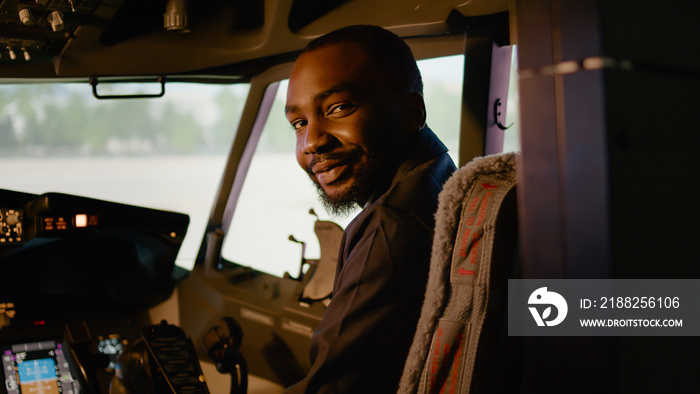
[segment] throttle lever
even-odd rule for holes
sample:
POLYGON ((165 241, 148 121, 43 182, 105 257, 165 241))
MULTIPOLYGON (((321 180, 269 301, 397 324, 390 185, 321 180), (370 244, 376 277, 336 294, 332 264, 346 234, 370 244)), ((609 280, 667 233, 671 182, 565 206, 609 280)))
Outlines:
POLYGON ((69 321, 66 325, 64 330, 65 340, 71 356, 75 360, 76 376, 84 391, 89 394, 96 394, 101 393, 97 381, 96 370, 106 368, 109 364, 109 356, 99 353, 90 352, 89 347, 92 342, 92 337, 87 324, 83 321, 69 321))

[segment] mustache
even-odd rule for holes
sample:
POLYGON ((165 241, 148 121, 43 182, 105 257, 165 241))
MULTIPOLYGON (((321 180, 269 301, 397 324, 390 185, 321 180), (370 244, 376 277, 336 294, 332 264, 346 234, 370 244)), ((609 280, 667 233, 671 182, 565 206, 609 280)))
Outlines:
POLYGON ((317 164, 322 163, 326 161, 340 161, 351 158, 357 156, 361 154, 361 148, 356 147, 340 151, 336 151, 318 154, 313 154, 312 158, 308 165, 305 167, 305 171, 310 175, 314 175, 312 168, 317 164))

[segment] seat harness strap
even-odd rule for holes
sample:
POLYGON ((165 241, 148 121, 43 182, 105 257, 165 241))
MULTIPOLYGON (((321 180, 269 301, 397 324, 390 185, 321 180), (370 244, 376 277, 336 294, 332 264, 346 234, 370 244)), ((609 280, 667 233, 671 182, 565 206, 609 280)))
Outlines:
POLYGON ((496 229, 495 225, 499 210, 506 195, 515 185, 515 153, 509 153, 478 158, 458 170, 446 183, 439 197, 439 201, 426 296, 415 336, 399 387, 399 393, 464 393, 469 392, 479 339, 486 314, 492 253, 496 229))

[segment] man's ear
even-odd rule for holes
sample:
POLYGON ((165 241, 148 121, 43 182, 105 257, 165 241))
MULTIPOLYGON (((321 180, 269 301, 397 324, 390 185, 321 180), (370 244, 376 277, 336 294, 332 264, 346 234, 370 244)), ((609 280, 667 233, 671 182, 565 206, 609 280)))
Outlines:
POLYGON ((426 108, 422 93, 416 92, 409 92, 404 98, 405 102, 404 105, 405 113, 403 114, 408 128, 412 132, 421 130, 426 125, 426 108))

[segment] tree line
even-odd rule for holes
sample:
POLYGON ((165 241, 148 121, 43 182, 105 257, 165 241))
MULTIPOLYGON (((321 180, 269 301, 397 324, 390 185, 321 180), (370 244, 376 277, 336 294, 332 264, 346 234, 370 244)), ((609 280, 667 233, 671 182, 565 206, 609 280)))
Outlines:
MULTIPOLYGON (((188 93, 190 86, 174 89, 169 85, 164 98, 142 99, 97 100, 92 95, 89 85, 47 84, 0 86, 0 156, 115 155, 221 153, 228 152, 240 118, 247 95, 247 85, 217 86, 194 89, 197 93, 188 93)), ((436 86, 425 98, 429 105, 428 123, 448 144, 457 142, 458 134, 454 117, 459 116, 460 107, 459 92, 446 86, 436 86)), ((269 152, 287 152, 294 148, 295 136, 283 113, 286 90, 281 87, 257 149, 269 152)), ((101 94, 111 94, 108 89, 101 94)))
POLYGON ((247 90, 225 88, 218 88, 206 104, 191 105, 167 98, 161 99, 134 99, 98 100, 92 97, 90 88, 78 89, 56 84, 34 84, 30 85, 13 85, 0 87, 0 151, 5 155, 14 153, 18 155, 83 155, 177 153, 221 152, 227 150, 237 126, 247 90), (217 115, 214 121, 205 122, 197 113, 204 105, 215 107, 208 111, 217 115))

